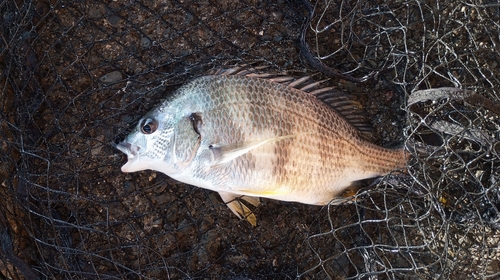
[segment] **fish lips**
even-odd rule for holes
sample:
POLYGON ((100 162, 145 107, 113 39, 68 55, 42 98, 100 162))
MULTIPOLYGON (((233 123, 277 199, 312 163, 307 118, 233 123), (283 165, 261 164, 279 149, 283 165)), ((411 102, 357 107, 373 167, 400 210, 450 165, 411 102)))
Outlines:
POLYGON ((159 171, 170 176, 177 174, 183 170, 177 165, 169 165, 168 163, 164 162, 162 158, 152 159, 145 155, 140 155, 139 152, 141 149, 141 147, 130 143, 125 140, 117 144, 113 143, 112 145, 119 150, 127 155, 128 161, 121 167, 121 171, 127 173, 145 170, 154 170, 159 171))
POLYGON ((125 141, 123 141, 117 144, 114 144, 115 148, 116 148, 127 155, 128 160, 126 164, 124 164, 121 168, 122 172, 131 172, 143 170, 148 168, 146 166, 142 166, 140 159, 139 152, 141 148, 141 147, 130 143, 125 141))
POLYGON ((139 151, 141 148, 141 147, 130 143, 126 141, 123 141, 117 144, 114 144, 115 149, 116 148, 127 155, 129 158, 133 158, 137 156, 139 151))

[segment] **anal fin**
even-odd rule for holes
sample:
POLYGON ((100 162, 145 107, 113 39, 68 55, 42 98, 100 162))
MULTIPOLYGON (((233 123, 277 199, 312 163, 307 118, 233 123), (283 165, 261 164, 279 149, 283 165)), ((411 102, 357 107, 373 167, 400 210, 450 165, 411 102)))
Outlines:
POLYGON ((246 219, 252 226, 256 226, 256 217, 254 214, 241 200, 243 200, 253 205, 254 206, 258 206, 260 203, 260 199, 257 197, 253 197, 237 195, 231 193, 223 192, 219 192, 219 195, 229 208, 238 218, 242 219, 246 219))

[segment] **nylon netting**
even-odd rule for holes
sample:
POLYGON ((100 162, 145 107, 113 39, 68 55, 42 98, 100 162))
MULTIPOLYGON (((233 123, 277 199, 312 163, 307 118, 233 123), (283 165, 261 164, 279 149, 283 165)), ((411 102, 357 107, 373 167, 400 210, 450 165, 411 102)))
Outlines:
POLYGON ((1 85, 0 176, 0 279, 347 279, 494 279, 499 277, 500 175, 499 142, 500 6, 496 1, 289 1, 85 1, 15 1, 0 1, 0 79, 1 85), (254 211, 259 221, 256 228, 234 216, 215 193, 176 182, 162 174, 150 171, 128 174, 119 172, 124 156, 110 144, 124 137, 141 116, 184 82, 225 65, 238 65, 257 62, 268 66, 268 71, 296 76, 312 75, 316 79, 330 78, 326 84, 356 97, 374 125, 374 143, 387 146, 405 145, 411 157, 406 174, 395 173, 367 182, 352 199, 340 204, 321 207, 267 200, 254 211))

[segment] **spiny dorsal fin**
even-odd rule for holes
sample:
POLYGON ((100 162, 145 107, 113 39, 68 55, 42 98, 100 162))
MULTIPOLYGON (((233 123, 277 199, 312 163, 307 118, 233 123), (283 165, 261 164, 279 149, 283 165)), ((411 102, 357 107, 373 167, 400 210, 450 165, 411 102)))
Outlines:
POLYGON ((327 104, 334 109, 341 115, 351 124, 358 129, 361 133, 370 133, 373 129, 370 124, 364 111, 360 103, 356 101, 348 94, 340 91, 333 88, 326 88, 309 92, 314 95, 320 100, 327 104))
POLYGON ((290 76, 263 72, 262 71, 269 68, 269 66, 256 66, 253 64, 244 64, 231 68, 222 68, 217 70, 213 75, 234 76, 243 76, 269 80, 293 88, 306 92, 313 95, 319 100, 331 107, 348 121, 352 125, 360 131, 360 136, 367 139, 371 139, 372 128, 360 103, 355 101, 351 95, 340 91, 332 87, 321 87, 322 83, 329 79, 316 81, 310 76, 306 76, 299 78, 295 78, 290 76))

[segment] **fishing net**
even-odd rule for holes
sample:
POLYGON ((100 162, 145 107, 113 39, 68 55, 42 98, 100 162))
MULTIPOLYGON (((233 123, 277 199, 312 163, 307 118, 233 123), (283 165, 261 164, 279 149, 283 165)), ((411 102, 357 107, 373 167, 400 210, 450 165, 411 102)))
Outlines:
POLYGON ((0 279, 332 279, 493 279, 499 277, 500 177, 500 110, 499 106, 500 42, 500 5, 495 1, 314 1, 107 1, 27 1, 0 1, 0 107, 0 279), (309 75, 355 97, 370 118, 374 128, 374 143, 386 146, 405 146, 410 156, 407 170, 367 181, 351 200, 322 207, 266 200, 256 209, 257 227, 237 219, 214 192, 182 184, 156 172, 120 173, 124 155, 113 147, 145 113, 184 82, 225 65, 238 65, 257 62, 267 66, 268 71, 299 77, 309 75))

